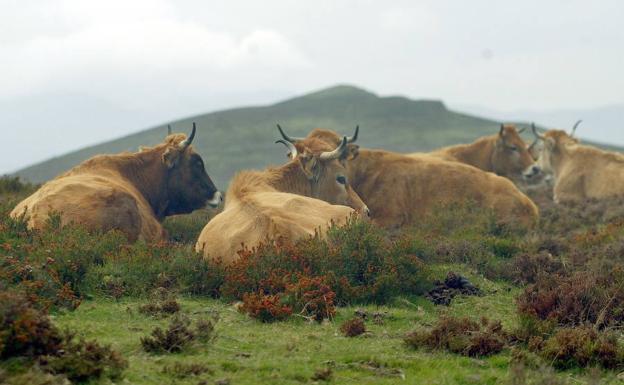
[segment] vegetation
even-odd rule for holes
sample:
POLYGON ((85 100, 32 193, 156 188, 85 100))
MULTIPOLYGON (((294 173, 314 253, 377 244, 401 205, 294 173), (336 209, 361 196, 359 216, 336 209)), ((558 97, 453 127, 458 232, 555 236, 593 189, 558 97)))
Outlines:
POLYGON ((8 383, 104 383, 122 378, 131 383, 272 383, 315 382, 394 383, 403 378, 412 382, 475 383, 617 383, 616 375, 624 369, 622 338, 624 288, 624 216, 620 202, 593 202, 561 209, 543 203, 541 222, 534 231, 522 231, 494 222, 492 215, 466 207, 440 208, 437 214, 399 232, 388 233, 366 222, 352 221, 344 228, 333 228, 325 240, 315 237, 292 244, 280 242, 240 251, 240 260, 228 268, 194 253, 191 237, 198 225, 184 217, 170 218, 171 243, 129 245, 120 233, 89 233, 76 226, 59 227, 58 216, 52 216, 45 231, 28 231, 23 220, 8 218, 8 211, 33 188, 14 179, 0 179, 0 274, 0 381, 8 383))

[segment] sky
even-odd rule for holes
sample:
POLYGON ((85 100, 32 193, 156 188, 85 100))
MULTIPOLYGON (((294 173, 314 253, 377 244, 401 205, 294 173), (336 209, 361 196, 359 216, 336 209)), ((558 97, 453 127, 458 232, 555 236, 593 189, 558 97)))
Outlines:
MULTIPOLYGON (((0 173, 9 172, 46 158, 185 116, 232 107, 270 103, 340 83, 356 85, 379 94, 443 100, 449 107, 496 117, 537 116, 548 120, 548 124, 572 125, 570 116, 607 110, 615 118, 624 117, 624 30, 620 25, 624 2, 617 0, 578 1, 574 0, 508 1, 326 0, 304 1, 280 0, 249 1, 161 0, 0 0, 0 115, 3 137, 10 143, 0 155, 0 173)), ((611 123, 586 132, 586 137, 624 145, 624 130, 620 130, 611 123)))

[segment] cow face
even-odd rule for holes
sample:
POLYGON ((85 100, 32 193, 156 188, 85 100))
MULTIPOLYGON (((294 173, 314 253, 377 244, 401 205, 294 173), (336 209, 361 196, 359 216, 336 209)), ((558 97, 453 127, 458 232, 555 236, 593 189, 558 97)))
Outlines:
POLYGON ((553 173, 561 153, 565 148, 567 146, 578 144, 578 140, 575 139, 562 130, 551 130, 538 137, 542 142, 537 163, 545 173, 553 173))
POLYGON ((353 156, 352 150, 347 143, 347 137, 336 147, 318 139, 312 139, 300 142, 296 145, 284 140, 279 140, 289 148, 289 155, 299 166, 301 171, 310 184, 311 196, 331 203, 349 206, 368 216, 369 212, 368 208, 351 186, 349 182, 347 171, 345 164, 346 160, 353 156))
POLYGON ((210 178, 206 172, 203 161, 200 155, 196 153, 190 143, 192 142, 195 132, 195 123, 192 132, 189 137, 179 142, 173 142, 166 150, 163 155, 163 162, 167 168, 167 178, 168 202, 165 215, 169 215, 186 213, 204 207, 207 203, 214 208, 222 202, 222 194, 218 191, 210 178))
POLYGON ((535 177, 540 173, 540 168, 536 164, 526 144, 512 125, 501 125, 501 127, 496 141, 494 150, 491 161, 495 174, 512 178, 522 175, 528 179, 535 177))

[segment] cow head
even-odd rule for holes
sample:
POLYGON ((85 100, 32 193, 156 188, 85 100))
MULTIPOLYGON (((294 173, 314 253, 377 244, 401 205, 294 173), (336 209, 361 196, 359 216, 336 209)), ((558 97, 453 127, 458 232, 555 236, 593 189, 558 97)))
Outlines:
POLYGON ((348 144, 349 138, 344 137, 337 146, 317 138, 307 138, 304 143, 297 138, 292 138, 284 134, 284 139, 276 141, 285 145, 289 151, 289 157, 298 164, 301 171, 310 184, 311 196, 331 203, 349 206, 364 214, 369 216, 369 209, 350 185, 345 163, 353 155, 348 144))
POLYGON ((529 151, 526 144, 520 136, 524 129, 517 131, 514 125, 501 124, 498 136, 497 136, 491 160, 494 172, 499 175, 512 178, 521 175, 525 178, 529 179, 538 175, 540 171, 529 151))
POLYGON ((570 146, 578 145, 578 140, 572 136, 579 122, 575 126, 571 134, 567 134, 564 130, 550 130, 541 135, 534 129, 534 134, 538 140, 542 142, 539 152, 537 163, 542 170, 546 173, 553 173, 562 153, 570 146))
POLYGON ((214 208, 222 202, 222 194, 217 189, 206 172, 203 161, 200 155, 196 153, 191 145, 196 133, 196 124, 193 123, 192 133, 187 137, 182 134, 169 135, 166 140, 167 145, 162 155, 162 161, 167 171, 167 179, 168 203, 164 215, 169 215, 185 213, 204 207, 207 203, 214 208))

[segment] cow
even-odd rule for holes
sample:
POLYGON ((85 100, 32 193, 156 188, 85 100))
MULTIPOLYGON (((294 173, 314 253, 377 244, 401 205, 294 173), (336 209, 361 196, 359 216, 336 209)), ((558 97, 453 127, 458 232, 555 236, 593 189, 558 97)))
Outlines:
POLYGON ((91 231, 106 231, 115 229, 124 233, 129 241, 143 240, 147 242, 156 242, 166 239, 166 234, 160 223, 166 216, 191 212, 208 204, 215 207, 222 201, 222 196, 206 173, 203 160, 191 145, 196 133, 196 126, 193 122, 193 129, 188 137, 184 134, 169 134, 163 142, 153 147, 141 148, 140 152, 109 155, 99 155, 87 160, 44 184, 34 193, 18 204, 10 214, 13 218, 24 217, 30 229, 44 228, 50 214, 59 212, 62 226, 72 223, 80 224, 91 231))
MULTIPOLYGON (((491 209, 500 221, 518 225, 526 228, 534 225, 538 217, 538 208, 528 197, 518 190, 510 180, 465 164, 448 161, 426 155, 405 155, 382 150, 359 149, 355 143, 360 127, 356 127, 355 134, 349 138, 350 154, 347 164, 348 178, 354 189, 368 205, 372 221, 385 228, 397 228, 414 222, 431 213, 434 208, 447 205, 460 204, 470 201, 485 209, 491 209)), ((341 138, 335 132, 324 129, 315 129, 305 138, 293 138, 288 135, 278 126, 282 139, 303 147, 310 141, 322 140, 332 144, 341 138)))
POLYGON ((307 145, 298 148, 286 141, 277 141, 288 146, 290 161, 284 165, 262 171, 241 171, 233 178, 227 191, 224 210, 209 221, 200 234, 195 249, 209 259, 221 259, 224 264, 231 264, 239 258, 238 251, 244 246, 251 248, 258 246, 262 242, 280 238, 290 242, 319 233, 323 235, 332 223, 339 225, 344 224, 350 216, 357 212, 363 215, 368 215, 368 208, 348 183, 344 161, 348 154, 347 138, 342 138, 337 147, 318 140, 309 141, 307 145))
MULTIPOLYGON (((442 148, 427 154, 448 161, 454 161, 464 163, 486 171, 495 173, 513 180, 530 180, 539 175, 540 171, 526 144, 520 136, 524 129, 517 131, 514 125, 501 124, 498 134, 482 137, 470 144, 461 144, 442 148)), ((424 153, 412 153, 410 156, 421 157, 424 153)))
POLYGON ((535 135, 543 142, 538 160, 539 165, 546 173, 551 173, 554 181, 553 196, 555 202, 564 204, 569 203, 577 203, 587 199, 603 199, 624 196, 624 155, 616 152, 605 151, 592 146, 583 145, 573 136, 577 123, 570 135, 562 130, 549 130, 543 134, 534 131, 535 135))

